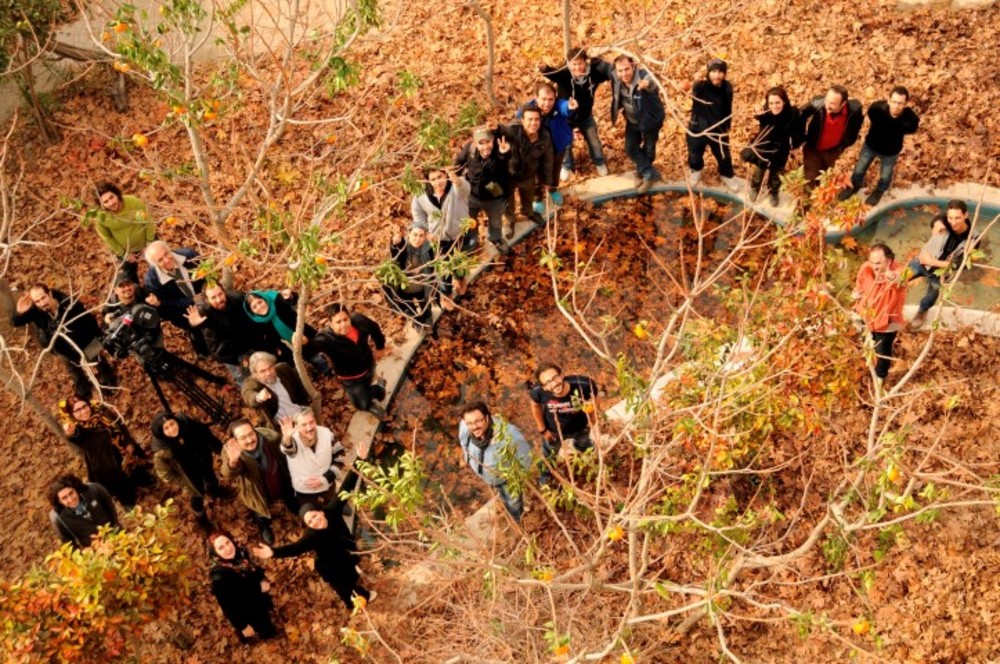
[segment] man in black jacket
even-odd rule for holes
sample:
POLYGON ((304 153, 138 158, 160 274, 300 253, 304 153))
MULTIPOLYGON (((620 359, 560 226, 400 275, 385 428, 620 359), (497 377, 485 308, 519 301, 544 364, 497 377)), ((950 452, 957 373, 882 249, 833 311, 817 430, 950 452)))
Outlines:
POLYGON ((705 78, 695 82, 692 88, 692 108, 686 141, 688 152, 688 164, 690 169, 689 182, 692 187, 699 183, 704 165, 704 151, 708 146, 716 160, 721 180, 729 190, 735 192, 739 190, 739 183, 735 178, 729 139, 732 115, 733 88, 730 82, 726 80, 728 67, 725 61, 715 58, 708 63, 705 78))
MULTIPOLYGON (((609 172, 606 164, 602 146, 593 112, 594 96, 599 85, 611 81, 613 70, 612 64, 600 58, 589 58, 585 47, 571 48, 567 55, 567 65, 557 68, 543 64, 539 66, 539 71, 548 79, 557 85, 559 98, 576 100, 577 106, 574 114, 570 119, 570 126, 581 134, 586 142, 591 160, 600 176, 606 176, 609 172)), ((572 145, 565 152, 560 174, 560 180, 566 180, 575 169, 572 145)))
POLYGON ((501 140, 509 141, 511 148, 510 171, 514 182, 512 191, 507 200, 507 215, 512 221, 516 219, 516 204, 513 190, 517 191, 520 198, 520 209, 522 214, 539 224, 545 225, 545 219, 533 209, 533 203, 547 195, 554 181, 554 147, 548 130, 543 127, 541 110, 536 106, 523 108, 521 122, 502 126, 499 130, 501 134, 501 140))
POLYGON ((83 367, 84 363, 96 363, 97 379, 102 386, 115 386, 117 382, 114 370, 102 352, 101 333, 97 320, 76 300, 72 300, 62 292, 50 289, 47 285, 39 283, 33 286, 18 299, 11 321, 15 328, 31 324, 34 328, 39 343, 61 357, 71 375, 76 395, 85 400, 90 398, 92 385, 83 367))
POLYGON ((328 358, 352 403, 357 410, 367 410, 379 417, 385 416, 385 410, 376 402, 386 398, 385 381, 381 379, 373 382, 377 360, 385 354, 386 341, 378 323, 359 313, 350 313, 344 304, 336 303, 328 307, 329 327, 320 331, 314 341, 318 351, 328 358), (373 343, 375 351, 370 347, 373 343))
MULTIPOLYGON (((487 216, 487 232, 489 241, 502 250, 507 247, 502 238, 502 223, 507 197, 511 195, 511 180, 509 164, 511 146, 507 141, 499 142, 493 132, 486 128, 479 128, 474 131, 472 140, 464 146, 453 162, 470 185, 469 212, 472 219, 477 219, 481 211, 485 211, 487 216)), ((466 234, 466 242, 462 249, 467 252, 474 250, 477 233, 471 232, 466 234)))
POLYGON ((858 138, 863 121, 862 105, 860 101, 849 98, 847 89, 841 85, 835 85, 830 87, 825 96, 815 98, 801 109, 802 120, 805 128, 805 144, 803 148, 804 175, 810 189, 814 187, 818 181, 820 173, 833 167, 844 150, 854 144, 858 138))
POLYGON ((219 283, 205 288, 204 294, 206 302, 190 306, 185 315, 191 327, 200 329, 211 356, 226 366, 237 385, 241 386, 249 375, 245 362, 248 355, 256 350, 263 350, 267 348, 264 335, 258 331, 262 328, 247 316, 244 304, 246 295, 241 292, 227 292, 219 283))
POLYGON ((865 204, 871 206, 877 205, 890 186, 895 165, 903 149, 904 136, 917 132, 920 117, 908 106, 909 92, 905 87, 897 86, 892 91, 888 100, 877 101, 870 106, 867 113, 870 122, 870 126, 860 153, 859 158, 851 177, 851 184, 840 192, 839 199, 843 201, 851 197, 860 189, 867 171, 876 157, 880 160, 880 171, 878 183, 865 200, 865 204))
POLYGON ((635 190, 641 194, 648 193, 653 182, 661 178, 654 165, 659 134, 665 119, 665 110, 659 95, 659 88, 645 69, 638 68, 630 56, 622 55, 615 59, 612 80, 611 124, 615 124, 620 113, 625 119, 625 151, 635 166, 637 176, 642 179, 635 190))
POLYGON ((119 528, 117 512, 109 492, 101 485, 96 483, 85 484, 73 474, 60 475, 50 486, 49 499, 52 507, 49 517, 61 541, 70 543, 76 549, 89 547, 93 537, 101 526, 107 525, 113 528, 119 528))

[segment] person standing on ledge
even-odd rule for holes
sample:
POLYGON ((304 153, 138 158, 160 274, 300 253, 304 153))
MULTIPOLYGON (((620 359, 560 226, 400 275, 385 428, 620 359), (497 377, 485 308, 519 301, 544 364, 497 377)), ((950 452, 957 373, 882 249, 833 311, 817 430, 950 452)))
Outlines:
POLYGON ((656 155, 656 146, 665 117, 665 110, 659 95, 659 88, 645 69, 637 69, 631 56, 621 55, 613 61, 615 68, 612 83, 611 123, 615 125, 619 112, 625 116, 625 151, 634 164, 641 181, 636 189, 639 194, 648 193, 654 181, 659 180, 661 176, 654 166, 656 155))
POLYGON ((464 407, 458 433, 463 456, 469 466, 487 485, 496 490, 510 515, 515 521, 520 522, 523 511, 523 485, 510 481, 512 473, 518 473, 519 468, 526 475, 531 463, 531 448, 521 431, 513 424, 501 417, 492 416, 486 404, 480 400, 464 407))
POLYGON ((856 142, 864 120, 862 103, 857 100, 849 98, 847 89, 841 85, 832 85, 823 97, 815 97, 801 109, 801 113, 804 130, 803 163, 805 180, 810 191, 815 187, 822 172, 832 168, 844 150, 856 142))
POLYGON ((908 106, 909 93, 906 87, 898 86, 892 90, 888 100, 877 101, 870 106, 867 113, 870 122, 870 126, 851 177, 851 184, 843 189, 838 196, 839 200, 844 201, 856 194, 861 187, 866 173, 876 157, 880 160, 879 178, 875 189, 870 192, 864 202, 869 206, 877 205, 891 184, 895 165, 903 150, 904 137, 917 131, 920 117, 908 106))
POLYGON ((715 58, 708 63, 706 77, 695 82, 692 88, 693 103, 686 139, 690 172, 688 181, 691 187, 698 186, 704 166, 704 151, 707 146, 717 161, 720 177, 726 188, 733 192, 739 191, 739 183, 735 178, 729 139, 732 115, 733 87, 727 78, 728 64, 723 60, 715 58))

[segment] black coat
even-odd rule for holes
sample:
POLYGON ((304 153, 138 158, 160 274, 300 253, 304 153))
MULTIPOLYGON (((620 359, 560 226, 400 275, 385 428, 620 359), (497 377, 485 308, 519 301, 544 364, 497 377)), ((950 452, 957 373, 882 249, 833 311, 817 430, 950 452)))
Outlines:
POLYGON ((574 116, 570 118, 570 124, 575 127, 592 116, 596 90, 603 83, 610 82, 614 65, 600 58, 591 58, 589 65, 589 72, 580 80, 576 80, 565 65, 558 68, 543 66, 540 71, 546 78, 556 84, 559 97, 567 99, 573 98, 579 104, 574 116))
POLYGON ((340 377, 352 377, 366 374, 374 368, 375 360, 369 341, 373 341, 376 348, 380 350, 385 348, 385 338, 378 324, 369 318, 359 313, 352 313, 350 317, 351 322, 358 332, 358 340, 356 344, 346 336, 335 334, 329 327, 318 333, 314 342, 317 350, 327 356, 332 364, 336 375, 340 377))
POLYGON ((217 484, 214 468, 213 452, 217 454, 221 452, 222 444, 208 426, 194 419, 184 415, 171 415, 162 411, 154 417, 151 428, 153 436, 151 445, 153 452, 156 471, 161 480, 169 484, 179 484, 194 496, 203 494, 207 486, 217 484), (177 438, 168 438, 163 431, 163 424, 168 419, 176 419, 180 429, 177 438))
MULTIPOLYGON (((820 96, 815 98, 801 108, 801 116, 804 127, 804 139, 805 145, 814 149, 818 143, 827 114, 825 106, 825 97, 820 96)), ((838 148, 848 148, 857 141, 864 119, 863 108, 861 102, 855 99, 848 99, 846 106, 848 115, 844 132, 838 148)))
MULTIPOLYGON (((261 590, 261 582, 265 580, 265 574, 262 568, 253 564, 244 567, 227 565, 217 559, 210 571, 211 590, 226 618, 239 634, 247 625, 253 625, 257 631, 259 625, 270 623, 270 612, 274 606, 270 594, 261 590)), ((236 556, 247 556, 246 549, 238 547, 236 556)))
POLYGON ((733 88, 729 80, 724 80, 720 86, 716 86, 706 79, 697 81, 693 86, 692 93, 692 110, 689 125, 689 130, 696 133, 705 132, 712 134, 724 134, 730 131, 732 116, 733 88))
POLYGON ((81 501, 86 505, 90 515, 89 519, 79 515, 75 511, 65 507, 50 510, 49 517, 61 540, 72 544, 74 548, 81 548, 89 546, 93 537, 101 525, 119 526, 117 512, 110 495, 104 487, 96 483, 90 483, 79 495, 81 501))
POLYGON ((910 108, 906 107, 899 118, 893 118, 889 111, 889 106, 887 100, 881 100, 870 105, 867 114, 870 121, 870 126, 864 142, 878 154, 888 156, 896 155, 901 152, 905 135, 912 134, 917 131, 919 124, 919 116, 910 108))
POLYGON ((531 143, 521 124, 502 125, 499 130, 511 144, 511 156, 509 166, 511 175, 514 182, 533 181, 537 176, 543 183, 553 186, 558 183, 554 180, 553 164, 554 160, 554 148, 548 130, 543 127, 539 128, 538 136, 535 141, 531 143))
POLYGON ((759 131, 751 141, 751 149, 761 158, 772 163, 785 163, 792 148, 802 142, 802 124, 799 109, 787 103, 781 113, 776 115, 767 110, 755 116, 759 126, 759 131))
POLYGON ((54 337, 53 351, 66 358, 76 362, 80 361, 80 352, 96 339, 100 338, 101 334, 97 319, 84 308, 79 301, 71 301, 69 297, 60 291, 52 289, 49 295, 59 304, 55 318, 33 305, 23 313, 13 312, 11 319, 13 326, 20 327, 29 324, 33 326, 38 341, 44 347, 48 347, 54 337), (81 350, 74 349, 74 344, 81 350))
POLYGON ((200 328, 210 354, 214 359, 227 364, 238 365, 242 357, 256 350, 270 350, 262 324, 251 321, 244 308, 245 294, 238 292, 226 292, 226 308, 220 311, 204 303, 198 305, 199 311, 206 319, 200 328))
POLYGON ((511 179, 509 167, 510 153, 500 154, 497 139, 494 138, 492 151, 488 157, 483 159, 474 143, 470 141, 466 144, 455 158, 454 165, 464 169, 464 176, 470 185, 471 196, 479 201, 488 201, 505 198, 511 193, 511 179), (491 192, 488 187, 491 183, 496 185, 499 189, 491 192))
POLYGON ((360 560, 355 551, 355 542, 343 519, 341 512, 343 503, 338 500, 330 503, 324 509, 329 524, 326 529, 318 530, 306 527, 306 532, 299 540, 286 545, 273 548, 273 558, 287 558, 309 553, 314 555, 315 571, 343 597, 350 597, 351 592, 356 588, 359 577, 356 567, 360 560))

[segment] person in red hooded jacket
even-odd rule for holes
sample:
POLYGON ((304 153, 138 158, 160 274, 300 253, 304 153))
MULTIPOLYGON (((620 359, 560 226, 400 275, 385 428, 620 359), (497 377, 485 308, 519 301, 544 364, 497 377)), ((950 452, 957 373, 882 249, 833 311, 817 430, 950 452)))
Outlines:
POLYGON ((903 267, 895 261, 894 253, 887 245, 879 243, 870 247, 868 260, 859 270, 853 295, 855 299, 854 309, 865 323, 872 336, 876 355, 875 372, 878 381, 882 382, 888 374, 896 335, 904 325, 903 306, 906 295, 906 283, 902 277, 903 267))

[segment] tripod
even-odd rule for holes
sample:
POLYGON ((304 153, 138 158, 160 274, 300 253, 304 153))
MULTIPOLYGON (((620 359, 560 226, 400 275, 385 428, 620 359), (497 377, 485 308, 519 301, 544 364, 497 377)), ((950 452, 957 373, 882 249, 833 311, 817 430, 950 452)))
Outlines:
POLYGON ((173 412, 163 391, 160 381, 169 382, 186 396, 190 402, 210 416, 212 424, 228 425, 231 419, 222 402, 213 398, 194 381, 195 376, 216 384, 225 384, 224 379, 188 362, 164 349, 159 349, 154 355, 140 359, 141 366, 149 378, 160 402, 166 411, 173 412))

